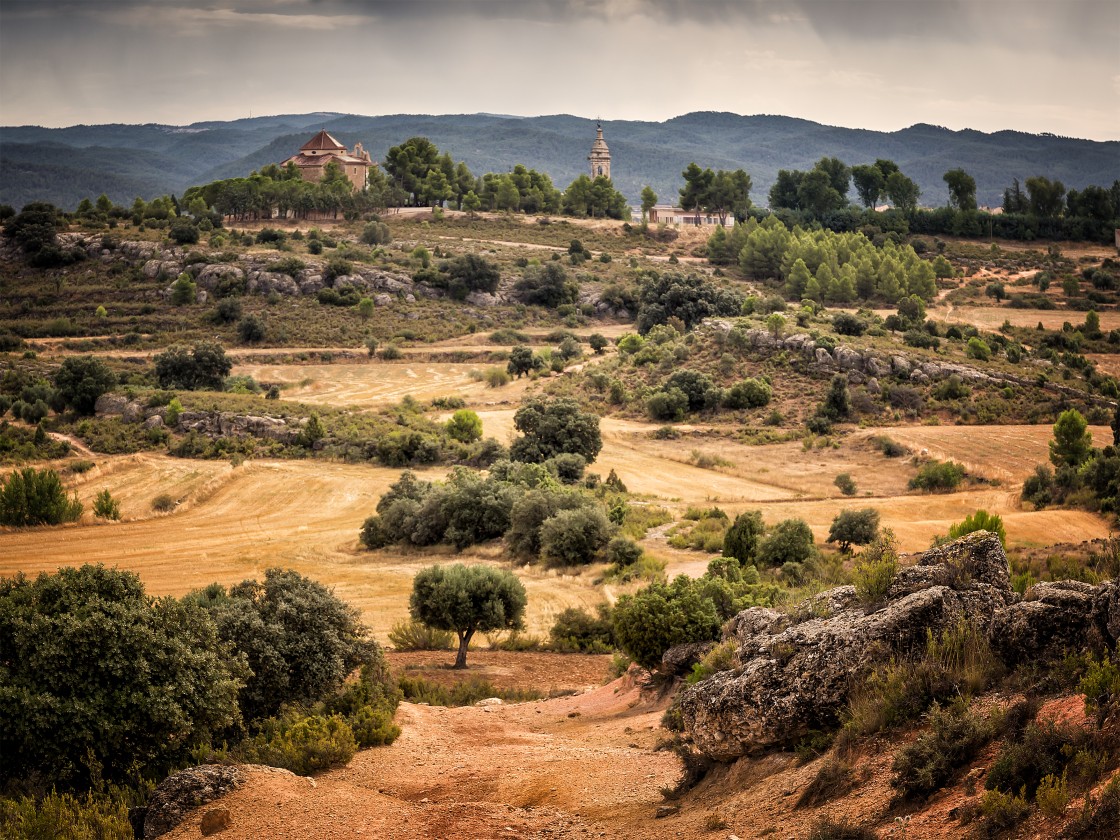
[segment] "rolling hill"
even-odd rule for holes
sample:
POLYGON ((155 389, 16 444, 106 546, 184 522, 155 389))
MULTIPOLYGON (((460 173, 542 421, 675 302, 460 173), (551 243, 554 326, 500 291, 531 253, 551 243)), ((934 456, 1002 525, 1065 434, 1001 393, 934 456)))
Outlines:
MULTIPOLYGON (((105 193, 119 203, 171 193, 219 178, 238 176, 291 155, 314 129, 325 128, 349 146, 358 140, 379 159, 389 147, 417 135, 426 136, 458 160, 464 160, 475 173, 509 170, 516 162, 548 173, 561 189, 582 172, 594 132, 593 121, 569 115, 518 117, 485 114, 368 116, 314 113, 198 123, 186 126, 112 124, 51 129, 32 126, 0 127, 0 202, 18 207, 32 200, 47 200, 71 209, 83 198, 105 193)), ((892 133, 838 127, 782 116, 696 112, 661 122, 607 121, 603 131, 612 151, 615 185, 635 203, 643 186, 649 183, 665 202, 675 201, 682 171, 691 161, 715 169, 745 169, 753 178, 755 203, 763 203, 779 169, 807 169, 822 156, 837 156, 850 165, 891 157, 922 187, 921 204, 936 207, 948 199, 942 173, 960 166, 976 177, 980 204, 996 205, 1012 179, 1041 175, 1061 180, 1068 188, 1110 184, 1120 176, 1120 144, 1008 131, 989 134, 920 124, 892 133)))

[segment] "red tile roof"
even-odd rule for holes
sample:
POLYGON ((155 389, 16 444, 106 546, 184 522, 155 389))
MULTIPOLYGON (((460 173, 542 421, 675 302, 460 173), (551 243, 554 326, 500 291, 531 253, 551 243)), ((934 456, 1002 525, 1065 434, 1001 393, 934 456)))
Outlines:
POLYGON ((305 151, 346 150, 346 148, 328 133, 324 130, 322 130, 300 148, 301 151, 305 151))

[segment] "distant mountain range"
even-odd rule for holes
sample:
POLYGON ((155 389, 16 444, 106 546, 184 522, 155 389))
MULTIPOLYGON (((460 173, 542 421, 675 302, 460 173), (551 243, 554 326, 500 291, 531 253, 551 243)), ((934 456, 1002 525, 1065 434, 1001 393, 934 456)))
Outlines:
MULTIPOLYGON (((366 116, 316 113, 198 123, 187 126, 109 124, 52 129, 37 127, 0 127, 0 202, 19 207, 32 200, 46 200, 71 210, 84 197, 96 198, 102 191, 119 204, 168 193, 180 194, 188 187, 221 178, 242 176, 268 163, 286 160, 316 131, 324 128, 349 147, 359 140, 375 159, 383 159, 388 147, 422 134, 479 174, 507 170, 517 163, 548 173, 561 190, 585 170, 587 153, 595 136, 595 121, 568 115, 519 117, 483 114, 366 116)), ((718 112, 694 112, 662 122, 604 121, 604 135, 610 147, 615 185, 635 204, 644 185, 650 184, 664 203, 676 203, 682 171, 691 161, 713 169, 745 169, 753 178, 752 200, 762 205, 779 169, 809 169, 821 156, 834 156, 852 165, 890 157, 921 186, 923 206, 945 205, 948 194, 941 175, 961 166, 977 180, 979 203, 996 206, 1012 179, 1043 175, 1078 189, 1092 183, 1107 187, 1120 176, 1120 144, 1008 131, 987 134, 974 130, 953 131, 924 123, 890 133, 828 126, 784 116, 744 116, 718 112)))

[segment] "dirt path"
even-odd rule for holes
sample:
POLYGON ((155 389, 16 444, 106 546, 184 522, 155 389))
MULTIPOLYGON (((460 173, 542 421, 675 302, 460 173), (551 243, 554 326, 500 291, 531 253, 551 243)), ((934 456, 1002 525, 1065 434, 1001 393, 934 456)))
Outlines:
MULTIPOLYGON (((669 751, 655 752, 662 704, 643 701, 632 681, 625 678, 572 697, 513 705, 449 708, 402 704, 398 717, 403 734, 392 746, 360 752, 346 768, 321 775, 313 782, 286 773, 259 771, 250 773, 247 785, 217 803, 231 810, 232 826, 221 834, 224 840, 303 840, 310 837, 361 838, 392 840, 485 840, 489 838, 532 838, 554 840, 572 838, 677 837, 680 826, 659 826, 652 817, 661 800, 660 788, 672 785, 680 773, 678 759, 669 751)), ((203 806, 167 837, 173 840, 198 837, 203 806)))

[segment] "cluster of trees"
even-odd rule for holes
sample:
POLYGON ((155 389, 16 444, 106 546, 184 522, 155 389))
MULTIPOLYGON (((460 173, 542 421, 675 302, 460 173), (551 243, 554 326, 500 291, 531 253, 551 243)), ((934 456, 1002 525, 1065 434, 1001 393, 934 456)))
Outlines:
POLYGON ((68 357, 54 375, 53 382, 25 368, 10 368, 0 380, 0 418, 10 410, 13 416, 34 425, 46 418, 51 410, 60 413, 69 410, 79 415, 93 415, 97 399, 118 385, 118 377, 106 363, 92 357, 68 357))
POLYGON ((866 209, 874 209, 881 198, 887 198, 896 209, 908 216, 916 210, 920 190, 916 183, 902 173, 897 164, 887 159, 879 159, 873 164, 850 167, 836 157, 822 157, 810 171, 779 170, 777 178, 769 193, 769 205, 772 210, 784 209, 804 212, 814 218, 820 219, 849 207, 848 195, 850 187, 854 182, 860 201, 866 209))
POLYGON ((808 298, 820 302, 850 303, 859 300, 882 300, 894 304, 912 294, 928 302, 936 296, 936 277, 951 275, 951 265, 941 256, 931 262, 920 258, 911 246, 898 244, 889 236, 878 248, 862 233, 837 233, 827 229, 807 230, 797 227, 789 228, 777 217, 772 215, 759 222, 752 218, 728 231, 720 226, 708 241, 709 260, 718 264, 737 263, 747 277, 782 281, 785 295, 797 300, 808 298))
MULTIPOLYGON (((714 172, 709 168, 702 169, 694 161, 682 173, 685 184, 680 191, 681 208, 685 210, 696 210, 698 218, 701 211, 719 216, 721 226, 725 223, 729 215, 739 222, 744 221, 751 208, 750 191, 752 184, 750 176, 743 170, 727 171, 721 170, 714 172)), ((648 212, 646 205, 647 196, 643 192, 643 212, 648 212)), ((651 207, 656 201, 656 195, 652 195, 651 207)))
POLYGON ((35 202, 25 206, 20 213, 13 213, 5 220, 3 231, 5 236, 16 244, 32 266, 42 268, 56 267, 80 261, 87 257, 85 251, 79 248, 65 248, 59 243, 58 232, 67 225, 65 216, 59 208, 45 202, 35 202))
POLYGON ((515 413, 515 427, 524 434, 511 444, 511 460, 493 462, 487 476, 466 468, 455 468, 444 483, 420 481, 407 471, 378 502, 376 515, 364 521, 360 541, 373 550, 395 542, 422 546, 447 542, 459 549, 506 535, 516 553, 527 560, 539 558, 554 566, 584 565, 600 557, 615 530, 596 498, 570 488, 582 479, 586 465, 595 459, 601 447, 597 416, 580 410, 572 400, 532 400, 515 413), (567 511, 562 523, 549 523, 545 521, 567 511))
POLYGON ((1049 443, 1051 468, 1040 464, 1024 484, 1022 498, 1040 508, 1054 504, 1072 504, 1115 514, 1120 513, 1120 408, 1112 420, 1113 444, 1099 449, 1094 448, 1088 422, 1080 412, 1071 408, 1060 414, 1053 428, 1053 438, 1049 443))
POLYGON ((282 168, 273 163, 247 177, 227 179, 189 188, 184 194, 181 202, 195 219, 209 218, 211 208, 218 217, 230 216, 240 221, 268 219, 289 216, 301 219, 316 215, 342 216, 351 219, 390 206, 398 196, 379 169, 372 169, 369 183, 364 190, 355 191, 339 165, 332 163, 327 165, 324 178, 320 182, 303 181, 294 163, 282 168))
POLYGON ((671 325, 682 333, 692 328, 706 318, 740 315, 744 298, 737 290, 723 287, 699 275, 685 275, 678 272, 661 273, 649 271, 645 273, 639 283, 638 306, 636 325, 639 334, 644 335, 657 325, 666 324, 671 325))
POLYGON ((683 368, 671 374, 660 387, 646 398, 646 409, 652 419, 664 421, 679 421, 691 413, 714 410, 720 407, 732 409, 759 408, 767 405, 771 401, 772 391, 770 383, 766 378, 745 378, 725 389, 718 386, 707 374, 683 368))
MULTIPOLYGON (((293 760, 301 741, 291 733, 297 725, 304 734, 331 731, 334 744, 349 744, 348 759, 357 745, 391 742, 397 731, 391 721, 398 697, 378 648, 353 610, 320 585, 291 571, 269 569, 263 582, 246 581, 228 590, 216 585, 180 599, 149 597, 136 574, 89 565, 31 579, 20 575, 0 581, 0 753, 0 785, 32 777, 44 785, 79 791, 94 784, 139 785, 146 779, 157 780, 222 743, 233 744, 232 758, 276 754, 293 760), (348 674, 362 666, 362 680, 343 687, 348 674)), ((318 745, 305 739, 299 769, 325 769, 308 758, 318 745)))
POLYGON ((513 554, 525 562, 541 562, 550 567, 575 567, 608 558, 607 548, 615 534, 615 524, 610 521, 600 499, 573 486, 584 470, 581 456, 567 454, 542 465, 500 461, 492 465, 487 477, 466 468, 455 468, 444 482, 425 482, 406 471, 378 502, 376 515, 363 522, 360 539, 367 548, 374 549, 395 543, 421 546, 448 542, 458 549, 504 536, 513 554))

